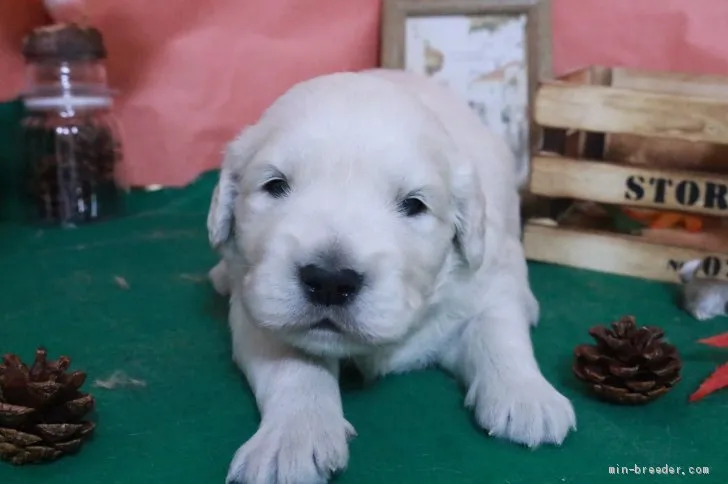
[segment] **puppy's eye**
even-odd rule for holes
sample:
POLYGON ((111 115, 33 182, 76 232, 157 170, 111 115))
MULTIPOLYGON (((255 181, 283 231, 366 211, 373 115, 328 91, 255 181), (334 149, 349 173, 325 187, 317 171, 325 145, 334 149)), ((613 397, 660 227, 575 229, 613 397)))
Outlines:
POLYGON ((280 178, 276 178, 269 181, 264 184, 262 188, 271 196, 275 198, 279 198, 283 197, 287 194, 290 189, 288 182, 284 179, 280 178))
POLYGON ((402 201, 399 208, 400 212, 401 212, 408 217, 413 217, 418 215, 426 211, 427 209, 426 205, 418 198, 411 197, 402 201))

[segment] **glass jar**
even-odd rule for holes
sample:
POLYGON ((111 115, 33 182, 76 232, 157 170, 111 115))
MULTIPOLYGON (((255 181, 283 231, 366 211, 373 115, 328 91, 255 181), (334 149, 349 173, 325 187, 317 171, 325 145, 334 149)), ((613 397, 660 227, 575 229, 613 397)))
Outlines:
POLYGON ((24 160, 27 177, 27 197, 32 219, 43 224, 70 226, 110 218, 121 214, 122 191, 117 182, 117 169, 123 157, 122 142, 118 123, 113 112, 113 92, 107 84, 105 61, 106 53, 101 36, 97 30, 72 25, 37 28, 26 40, 23 51, 26 61, 26 90, 22 95, 26 113, 22 122, 24 160))

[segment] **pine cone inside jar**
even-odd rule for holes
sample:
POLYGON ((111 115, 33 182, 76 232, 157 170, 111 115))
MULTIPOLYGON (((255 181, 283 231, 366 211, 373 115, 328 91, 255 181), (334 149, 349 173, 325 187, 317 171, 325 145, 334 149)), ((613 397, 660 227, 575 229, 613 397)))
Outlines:
POLYGON ((87 375, 82 371, 67 372, 71 360, 64 356, 54 361, 48 361, 46 350, 40 347, 36 352, 33 364, 29 367, 13 354, 5 355, 0 366, 0 459, 19 465, 47 462, 78 451, 82 445, 92 434, 95 427, 93 422, 84 419, 93 408, 95 403, 93 397, 80 391, 87 375))
POLYGON ((657 327, 637 327, 634 316, 624 316, 609 327, 595 326, 588 331, 597 344, 584 344, 577 346, 574 351, 573 373, 590 387, 592 391, 602 398, 613 402, 625 404, 639 404, 649 402, 665 394, 681 380, 682 361, 676 347, 664 341, 664 331, 657 327))

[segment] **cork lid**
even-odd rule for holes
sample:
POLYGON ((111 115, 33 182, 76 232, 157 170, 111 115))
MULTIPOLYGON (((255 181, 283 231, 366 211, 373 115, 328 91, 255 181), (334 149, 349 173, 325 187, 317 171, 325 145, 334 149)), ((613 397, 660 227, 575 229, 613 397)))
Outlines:
POLYGON ((26 60, 34 62, 49 61, 98 60, 106 58, 107 53, 100 30, 90 27, 82 27, 76 24, 55 24, 34 29, 23 41, 22 53, 26 60))

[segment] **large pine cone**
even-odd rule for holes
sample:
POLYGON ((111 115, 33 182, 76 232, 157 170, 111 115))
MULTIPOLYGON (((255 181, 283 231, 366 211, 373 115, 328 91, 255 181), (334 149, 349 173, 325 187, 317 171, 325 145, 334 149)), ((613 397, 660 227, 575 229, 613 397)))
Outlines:
POLYGON ((573 373, 581 380, 587 383, 596 394, 603 398, 614 402, 626 404, 636 404, 649 402, 665 394, 681 380, 682 361, 676 347, 663 341, 664 332, 658 327, 637 327, 633 316, 625 316, 613 323, 611 329, 603 326, 596 326, 590 329, 589 334, 596 340, 596 345, 583 344, 576 347, 574 353, 573 373))
POLYGON ((95 403, 93 397, 79 390, 87 376, 81 371, 67 373, 71 360, 64 356, 55 361, 48 361, 45 349, 40 348, 36 351, 34 363, 29 369, 16 354, 6 354, 0 366, 0 459, 19 465, 49 461, 77 451, 94 430, 95 423, 82 419, 93 409, 95 403))

